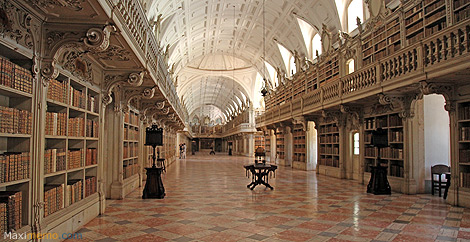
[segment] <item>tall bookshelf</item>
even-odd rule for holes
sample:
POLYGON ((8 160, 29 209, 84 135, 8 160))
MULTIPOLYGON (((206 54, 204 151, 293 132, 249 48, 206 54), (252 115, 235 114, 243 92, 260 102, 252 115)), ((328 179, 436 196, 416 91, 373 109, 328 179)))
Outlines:
POLYGON ((123 169, 123 180, 129 179, 138 173, 140 169, 138 161, 139 131, 139 124, 138 111, 131 108, 130 111, 124 114, 124 122, 123 127, 124 136, 123 143, 123 157, 122 161, 123 169))
POLYGON ((44 172, 44 216, 47 217, 61 210, 72 206, 79 201, 83 200, 97 192, 98 157, 99 121, 100 115, 99 104, 100 100, 98 88, 75 78, 66 71, 61 71, 57 78, 49 81, 46 100, 45 145, 44 172))
POLYGON ((32 62, 30 57, 10 50, 3 46, 0 46, 2 56, 0 60, 0 171, 0 216, 3 217, 7 214, 13 214, 10 219, 1 224, 2 232, 13 231, 22 232, 28 230, 31 223, 31 194, 32 186, 31 175, 32 127, 32 117, 36 109, 32 108, 33 91, 35 86, 32 80, 31 68, 32 62))
MULTIPOLYGON (((310 71, 306 72, 306 92, 309 92, 314 90, 318 88, 318 84, 317 81, 318 79, 317 72, 316 70, 314 71, 310 71)), ((317 65, 314 66, 315 70, 317 65)))
POLYGON ((319 164, 324 166, 333 167, 339 167, 339 160, 340 156, 339 154, 340 142, 340 138, 339 129, 335 122, 332 123, 320 124, 319 139, 319 164))
POLYGON ((266 161, 269 162, 271 162, 271 131, 269 130, 264 134, 265 146, 266 161))
POLYGON ((306 133, 303 129, 302 125, 295 125, 294 128, 293 136, 294 154, 293 161, 298 162, 306 162, 306 133))
POLYGON ((318 79, 320 84, 335 80, 339 78, 339 59, 338 55, 335 54, 327 60, 322 61, 319 65, 318 74, 318 79))
MULTIPOLYGON (((406 44, 409 45, 416 43, 420 40, 424 38, 425 36, 429 36, 447 27, 447 20, 446 9, 451 7, 446 5, 445 0, 425 0, 423 1, 419 1, 415 4, 408 7, 405 11, 405 28, 406 44)), ((454 16, 460 15, 459 9, 457 9, 454 16)), ((461 8, 464 9, 465 7, 461 8)))
POLYGON ((469 18, 470 14, 470 0, 453 0, 453 9, 454 23, 457 23, 469 18))
POLYGON ((388 137, 388 147, 380 149, 380 162, 388 167, 388 175, 394 177, 404 177, 404 161, 403 148, 404 144, 403 127, 403 123, 402 118, 399 117, 397 113, 391 114, 369 117, 364 120, 364 166, 365 172, 370 172, 370 166, 374 166, 378 165, 378 151, 376 147, 371 147, 372 134, 376 129, 380 128, 387 131, 388 137))
POLYGON ((260 147, 266 150, 265 145, 266 141, 265 143, 265 137, 263 133, 257 133, 255 136, 255 150, 259 147, 260 147))
POLYGON ((277 160, 284 160, 285 158, 285 132, 283 128, 277 128, 276 135, 276 154, 277 160))
POLYGON ((458 160, 459 168, 459 179, 458 183, 459 187, 464 188, 468 192, 470 192, 470 101, 459 103, 458 108, 458 136, 459 156, 458 160))

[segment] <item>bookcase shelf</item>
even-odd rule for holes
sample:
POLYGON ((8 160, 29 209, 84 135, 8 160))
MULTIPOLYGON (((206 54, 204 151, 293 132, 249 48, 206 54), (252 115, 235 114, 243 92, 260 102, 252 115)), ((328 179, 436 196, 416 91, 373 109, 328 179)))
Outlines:
POLYGON ((263 133, 261 132, 260 132, 255 135, 255 152, 257 148, 260 147, 264 149, 265 149, 265 153, 266 152, 265 143, 266 143, 265 141, 265 137, 263 133))
POLYGON ((139 113, 138 111, 131 107, 129 112, 124 114, 123 135, 123 155, 122 159, 123 173, 123 179, 129 178, 138 173, 139 173, 140 169, 138 161, 139 133, 140 132, 139 125, 139 121, 138 117, 139 113))
POLYGON ((453 3, 453 11, 454 23, 457 23, 462 21, 466 19, 470 16, 470 0, 454 0, 453 3))
POLYGON ((21 231, 31 223, 30 218, 31 214, 30 201, 32 187, 31 178, 32 124, 32 117, 37 110, 32 108, 33 90, 36 84, 33 83, 31 70, 32 60, 27 56, 12 50, 1 43, 0 46, 1 51, 0 62, 0 172, 0 217, 5 219, 1 221, 0 233, 11 231, 21 231))
POLYGON ((464 188, 470 189, 470 101, 466 101, 462 102, 459 102, 457 112, 458 110, 458 140, 459 154, 458 158, 459 170, 459 187, 464 188))
POLYGON ((284 129, 282 128, 277 128, 276 135, 276 155, 277 159, 282 160, 286 159, 285 158, 285 138, 284 129))
POLYGON ((334 123, 323 123, 325 124, 320 124, 319 129, 318 138, 319 136, 319 165, 333 167, 339 167, 339 159, 340 139, 340 135, 338 126, 334 123))
POLYGON ((61 70, 59 76, 54 80, 50 80, 47 93, 44 172, 44 200, 45 204, 44 217, 49 216, 70 206, 85 198, 85 193, 89 195, 96 193, 97 181, 98 152, 99 126, 99 88, 90 84, 77 79, 67 71, 61 70), (95 109, 97 113, 90 112, 95 109))
POLYGON ((403 177, 404 171, 404 161, 403 148, 404 144, 403 127, 402 119, 398 115, 396 112, 391 114, 387 114, 364 118, 364 143, 370 145, 364 145, 364 164, 365 172, 370 172, 370 166, 376 166, 378 161, 377 160, 378 148, 370 146, 372 138, 372 132, 377 129, 380 128, 387 131, 388 137, 388 147, 380 149, 380 163, 385 163, 388 167, 388 175, 394 177, 403 177))
POLYGON ((306 162, 306 133, 307 132, 303 131, 303 126, 301 125, 295 125, 294 128, 293 136, 294 148, 294 154, 293 161, 302 162, 306 162))

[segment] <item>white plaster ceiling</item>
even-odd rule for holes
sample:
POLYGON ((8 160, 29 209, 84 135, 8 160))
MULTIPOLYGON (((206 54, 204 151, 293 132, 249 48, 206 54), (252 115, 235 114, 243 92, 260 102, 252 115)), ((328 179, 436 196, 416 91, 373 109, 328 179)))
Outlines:
POLYGON ((169 65, 175 64, 175 76, 178 76, 178 94, 185 104, 190 114, 204 105, 213 105, 221 109, 221 112, 226 113, 232 103, 233 93, 242 92, 251 100, 261 90, 255 90, 256 73, 262 74, 267 73, 262 68, 264 55, 267 62, 286 71, 277 43, 281 44, 291 51, 295 50, 306 55, 307 49, 297 19, 300 18, 320 30, 323 22, 332 31, 336 31, 341 27, 334 0, 265 0, 264 6, 265 30, 265 55, 263 49, 263 0, 142 0, 147 9, 149 20, 156 20, 160 13, 163 19, 160 30, 161 47, 169 46, 169 65), (231 90, 236 86, 244 90, 231 90))

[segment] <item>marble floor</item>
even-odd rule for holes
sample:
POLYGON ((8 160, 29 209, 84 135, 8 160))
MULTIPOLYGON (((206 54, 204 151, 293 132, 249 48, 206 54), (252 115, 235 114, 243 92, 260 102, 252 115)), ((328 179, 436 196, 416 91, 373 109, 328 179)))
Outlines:
POLYGON ((166 191, 166 197, 161 200, 144 200, 140 199, 142 189, 133 192, 124 200, 108 201, 106 213, 96 218, 79 230, 83 237, 82 241, 96 241, 100 242, 121 241, 139 242, 144 241, 205 241, 209 242, 250 241, 470 241, 470 209, 449 206, 439 196, 423 195, 406 195, 395 193, 391 195, 373 195, 365 193, 365 186, 350 180, 342 180, 279 166, 275 178, 269 180, 275 190, 266 189, 260 186, 251 191, 245 186, 252 180, 246 176, 242 165, 250 163, 248 158, 219 155, 213 156, 191 155, 184 161, 178 161, 167 169, 167 173, 162 176, 166 191))

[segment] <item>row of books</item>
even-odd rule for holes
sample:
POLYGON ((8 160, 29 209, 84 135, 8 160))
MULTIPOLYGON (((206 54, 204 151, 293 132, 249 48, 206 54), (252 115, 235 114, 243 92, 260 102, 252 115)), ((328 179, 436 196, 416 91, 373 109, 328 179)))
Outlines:
POLYGON ((74 180, 70 180, 68 181, 66 193, 68 197, 68 205, 70 205, 74 203, 83 199, 83 181, 80 179, 76 179, 74 180))
POLYGON ((123 159, 137 156, 138 146, 138 144, 129 143, 124 143, 123 150, 123 159))
POLYGON ((0 183, 8 182, 25 179, 29 179, 30 161, 30 152, 17 153, 7 152, 0 155, 0 183))
POLYGON ((64 184, 46 184, 44 187, 44 216, 47 216, 54 213, 59 210, 64 208, 64 184))
POLYGON ((333 135, 331 136, 322 136, 318 137, 320 138, 320 143, 339 143, 339 135, 333 135))
POLYGON ((403 159, 403 149, 399 148, 395 148, 387 147, 385 148, 381 148, 381 157, 385 158, 396 159, 403 159))
MULTIPOLYGON (((434 10, 439 8, 445 5, 445 1, 443 0, 442 1, 438 1, 425 7, 425 14, 428 14, 434 10)), ((431 0, 434 1, 436 0, 431 0)), ((427 4, 426 2, 425 4, 427 4)))
POLYGON ((137 164, 133 164, 131 165, 124 165, 123 170, 123 178, 125 179, 131 177, 133 175, 138 173, 139 169, 139 165, 137 164))
POLYGON ((0 232, 2 235, 6 232, 10 232, 15 231, 21 228, 22 224, 22 204, 23 200, 21 191, 0 191, 0 232))
POLYGON ((364 156, 369 157, 376 157, 377 151, 375 147, 365 147, 364 156))
POLYGON ((305 153, 306 151, 305 147, 298 147, 300 148, 294 147, 294 152, 301 153, 305 153))
POLYGON ((403 166, 395 164, 391 164, 390 167, 390 175, 396 177, 401 177, 405 176, 402 174, 404 174, 404 170, 403 166))
POLYGON ((83 137, 84 135, 84 127, 85 119, 80 117, 76 117, 78 118, 69 118, 68 131, 68 135, 70 136, 83 137))
POLYGON ((125 114, 124 121, 125 123, 129 123, 136 126, 138 125, 138 115, 134 113, 130 112, 129 112, 125 114))
POLYGON ((31 71, 21 67, 13 63, 9 60, 3 57, 0 57, 0 85, 1 85, 31 94, 32 92, 32 75, 31 71))
POLYGON ((466 163, 470 162, 470 149, 460 149, 459 152, 459 162, 462 163, 466 163))
POLYGON ((67 119, 67 115, 68 114, 64 113, 46 112, 46 126, 45 133, 46 135, 65 136, 67 131, 66 127, 67 119))
POLYGON ((390 141, 393 142, 403 142, 403 132, 401 131, 392 131, 390 134, 390 141))
POLYGON ((138 140, 139 138, 139 131, 131 128, 124 128, 124 139, 127 140, 138 140))
POLYGON ((57 149, 53 148, 55 149, 49 149, 45 151, 44 166, 44 171, 46 174, 61 171, 66 169, 66 153, 65 149, 57 149))
POLYGON ((85 164, 86 166, 93 165, 97 164, 97 149, 95 148, 87 148, 86 153, 86 162, 85 164))
MULTIPOLYGON (((447 24, 446 22, 441 22, 431 27, 426 28, 425 31, 426 36, 429 36, 445 28, 446 28, 447 24)), ((444 13, 445 16, 445 12, 441 12, 444 13)), ((433 16, 438 16, 436 15, 435 15, 433 16)))
POLYGON ((306 142, 306 140, 304 136, 297 139, 295 137, 293 143, 296 144, 305 144, 306 142))
POLYGON ((83 155, 82 149, 75 149, 71 150, 68 150, 68 169, 72 169, 81 167, 83 166, 82 159, 82 153, 83 155))
POLYGON ((459 183, 460 187, 465 187, 470 188, 470 173, 464 172, 460 172, 460 178, 459 183))
POLYGON ((305 156, 306 158, 305 154, 297 153, 295 153, 293 159, 295 160, 293 161, 305 162, 305 156))
POLYGON ((85 109, 86 102, 86 98, 85 93, 81 90, 76 89, 71 86, 70 85, 69 93, 70 97, 69 100, 69 104, 75 107, 85 109))
POLYGON ((0 133, 21 134, 31 134, 31 126, 32 116, 30 111, 15 109, 17 108, 12 108, 0 106, 0 133))
POLYGON ((387 118, 385 117, 383 118, 379 118, 373 119, 373 118, 365 120, 365 129, 370 130, 374 130, 377 128, 387 127, 388 126, 387 122, 387 118))
POLYGON ((67 82, 65 81, 60 81, 53 79, 49 81, 49 84, 47 92, 47 98, 55 101, 63 103, 67 103, 67 82))
POLYGON ((325 157, 321 157, 320 160, 320 165, 335 167, 339 167, 339 160, 337 158, 325 157))
POLYGON ((454 9, 456 9, 466 4, 470 3, 470 1, 468 0, 454 0, 454 9))
POLYGON ((330 147, 332 146, 324 147, 326 146, 321 146, 320 149, 320 153, 323 154, 339 154, 339 147, 335 146, 337 147, 330 147))
POLYGON ((96 177, 85 177, 85 197, 87 197, 97 192, 97 182, 96 177))
POLYGON ((97 122, 93 120, 87 120, 86 135, 88 137, 93 137, 97 138, 98 136, 99 131, 99 126, 98 122, 97 122))
POLYGON ((470 106, 463 106, 459 108, 459 119, 462 120, 470 120, 470 106))
POLYGON ((327 133, 338 132, 339 130, 340 129, 336 126, 321 126, 320 129, 320 133, 327 133))
POLYGON ((460 127, 460 141, 470 141, 470 127, 460 127))
POLYGON ((89 94, 88 93, 87 110, 94 113, 99 113, 99 103, 98 98, 93 96, 89 94))

